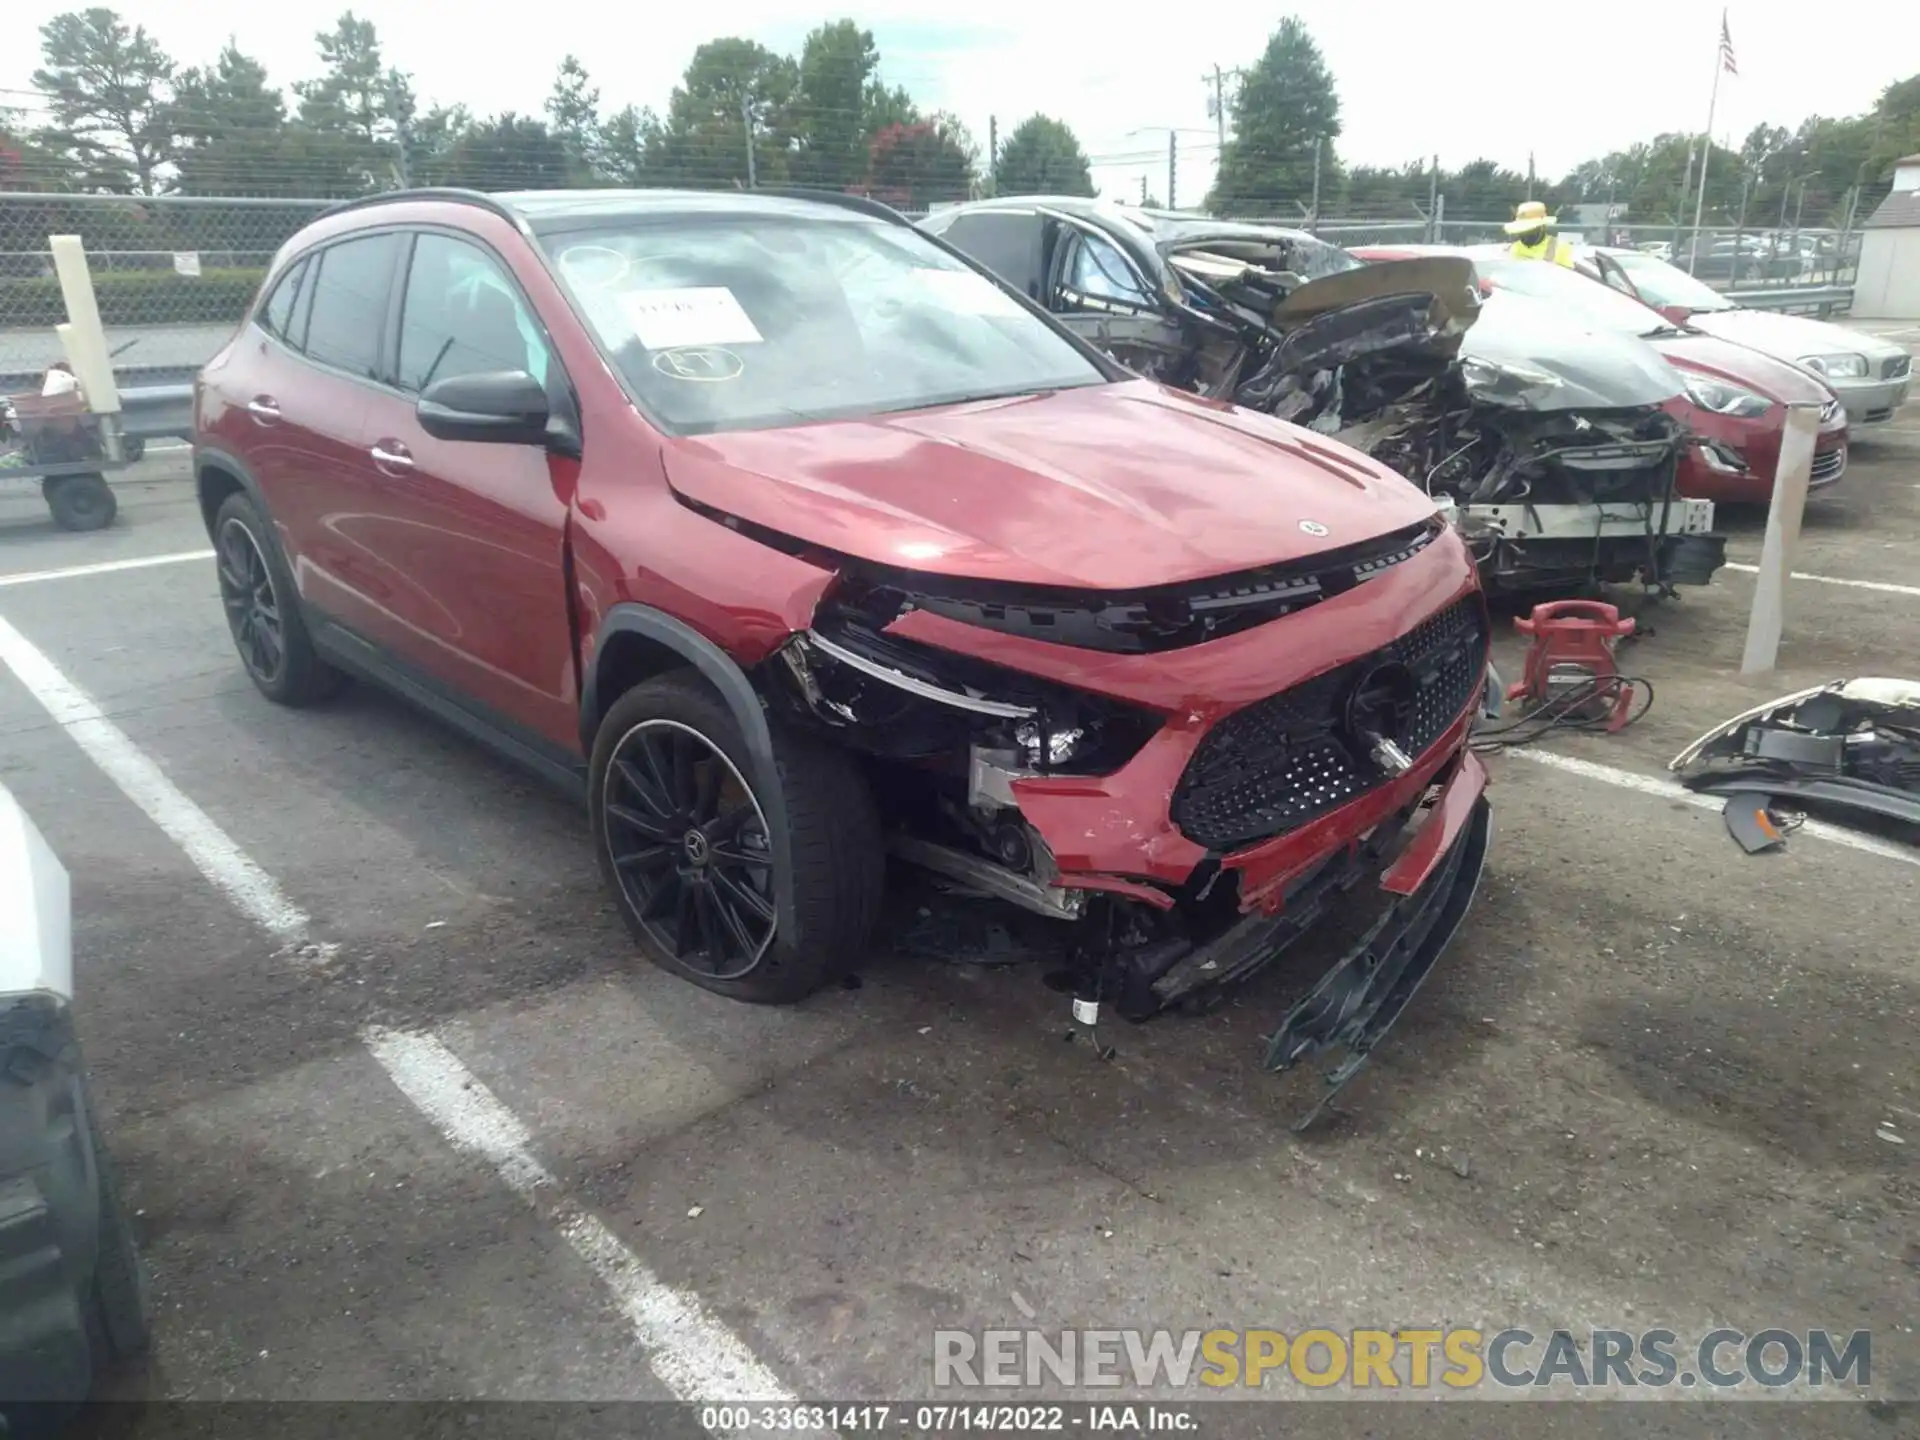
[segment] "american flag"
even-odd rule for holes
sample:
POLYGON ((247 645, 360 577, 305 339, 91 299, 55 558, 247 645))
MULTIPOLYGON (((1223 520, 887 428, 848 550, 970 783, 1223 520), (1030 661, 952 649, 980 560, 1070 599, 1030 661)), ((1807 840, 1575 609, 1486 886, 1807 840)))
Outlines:
POLYGON ((1719 45, 1719 57, 1722 68, 1728 73, 1737 77, 1738 71, 1725 10, 1723 10, 1722 22, 1719 45))

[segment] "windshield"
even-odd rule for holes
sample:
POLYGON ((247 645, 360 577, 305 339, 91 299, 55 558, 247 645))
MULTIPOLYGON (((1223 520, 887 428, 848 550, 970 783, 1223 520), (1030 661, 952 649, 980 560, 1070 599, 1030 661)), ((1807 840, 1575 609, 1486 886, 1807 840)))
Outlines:
POLYGON ((991 282, 910 229, 850 214, 826 216, 663 216, 545 237, 544 243, 604 349, 641 404, 676 433, 708 433, 909 410, 964 401, 1104 383, 1105 375, 1070 342, 991 282))
POLYGON ((1666 320, 1644 304, 1561 266, 1526 260, 1480 260, 1474 262, 1478 275, 1495 286, 1552 303, 1579 320, 1587 328, 1604 333, 1643 337, 1672 328, 1666 320))
POLYGON ((1619 253, 1610 257, 1620 266, 1645 302, 1657 306, 1678 305, 1697 312, 1719 311, 1736 308, 1733 302, 1686 272, 1656 257, 1640 253, 1619 253))

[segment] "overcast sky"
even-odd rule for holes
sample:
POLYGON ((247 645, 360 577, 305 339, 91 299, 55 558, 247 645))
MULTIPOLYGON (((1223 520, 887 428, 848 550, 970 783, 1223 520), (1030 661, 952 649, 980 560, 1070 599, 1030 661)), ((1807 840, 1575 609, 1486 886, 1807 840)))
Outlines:
MULTIPOLYGON (((792 52, 813 25, 846 12, 876 32, 886 80, 906 85, 924 106, 957 112, 984 148, 991 115, 1005 134, 1020 118, 1039 110, 1069 122, 1096 163, 1096 180, 1107 194, 1137 194, 1141 177, 1165 201, 1167 126, 1180 130, 1179 202, 1197 203, 1211 177, 1216 146, 1203 75, 1254 63, 1279 15, 1299 13, 1322 47, 1339 88, 1345 131, 1338 148, 1347 162, 1395 164, 1435 152, 1448 167, 1482 155, 1524 171, 1531 149, 1541 174, 1557 177, 1579 161, 1666 130, 1699 130, 1706 122, 1721 7, 1698 0, 1613 0, 1585 7, 1298 0, 1272 8, 1218 0, 1202 12, 1178 7, 1158 16, 1142 4, 1036 5, 1027 0, 877 0, 849 11, 786 0, 733 0, 725 6, 613 3, 499 9, 500 24, 470 0, 360 0, 356 12, 376 21, 390 63, 411 72, 423 100, 538 113, 563 54, 581 54, 611 111, 629 102, 662 108, 695 46, 718 33, 743 34, 792 52)), ((1740 79, 1723 79, 1714 130, 1722 138, 1764 120, 1791 126, 1809 114, 1845 115, 1867 109, 1885 84, 1920 70, 1920 2, 1863 0, 1826 9, 1803 0, 1741 0, 1728 9, 1740 79)), ((230 35, 283 85, 319 70, 313 34, 332 25, 342 0, 135 0, 117 7, 186 64, 210 60, 230 35)), ((0 52, 0 89, 24 90, 34 67, 33 46, 19 30, 0 52)))

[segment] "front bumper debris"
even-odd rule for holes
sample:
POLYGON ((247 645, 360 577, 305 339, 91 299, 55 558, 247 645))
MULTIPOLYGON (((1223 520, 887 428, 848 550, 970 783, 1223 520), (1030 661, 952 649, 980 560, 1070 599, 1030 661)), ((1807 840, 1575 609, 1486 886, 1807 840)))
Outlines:
MULTIPOLYGON (((1315 1103, 1294 1124, 1295 1131, 1306 1129, 1365 1064, 1437 963, 1471 906, 1485 863, 1491 835, 1491 807, 1484 795, 1484 774, 1477 777, 1481 790, 1463 793, 1459 829, 1418 890, 1394 900, 1363 937, 1288 1014, 1269 1042, 1265 1067, 1280 1072, 1332 1049, 1344 1052, 1323 1074, 1315 1103)), ((1449 798, 1444 794, 1429 825, 1443 820, 1449 798)), ((1459 786, 1470 778, 1462 773, 1454 782, 1459 786)))

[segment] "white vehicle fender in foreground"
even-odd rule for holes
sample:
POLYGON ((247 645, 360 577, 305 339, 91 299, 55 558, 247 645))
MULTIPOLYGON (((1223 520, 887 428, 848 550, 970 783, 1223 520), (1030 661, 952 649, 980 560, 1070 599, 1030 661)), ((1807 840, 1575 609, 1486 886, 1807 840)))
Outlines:
POLYGON ((71 1002, 72 984, 70 883, 68 873, 31 819, 4 787, 0 787, 0 995, 45 992, 71 1002))

